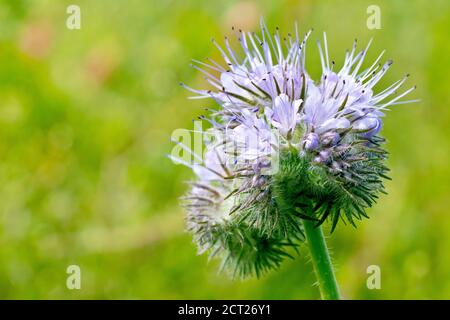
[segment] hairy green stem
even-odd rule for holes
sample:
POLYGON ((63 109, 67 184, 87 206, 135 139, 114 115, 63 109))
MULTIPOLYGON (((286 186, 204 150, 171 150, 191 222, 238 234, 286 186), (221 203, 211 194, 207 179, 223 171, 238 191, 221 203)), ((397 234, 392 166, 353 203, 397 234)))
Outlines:
POLYGON ((323 300, 339 300, 340 298, 339 290, 334 273, 332 264, 321 226, 316 226, 316 222, 307 220, 303 220, 306 237, 310 252, 314 268, 319 285, 321 296, 323 300))

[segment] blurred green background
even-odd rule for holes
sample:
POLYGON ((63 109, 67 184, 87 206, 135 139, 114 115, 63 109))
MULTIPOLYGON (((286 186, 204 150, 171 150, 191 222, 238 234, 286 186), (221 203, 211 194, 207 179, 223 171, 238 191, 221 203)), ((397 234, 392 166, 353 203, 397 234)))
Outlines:
POLYGON ((318 56, 315 41, 323 31, 327 31, 330 54, 339 66, 356 36, 362 45, 374 37, 367 64, 384 48, 395 63, 378 88, 384 87, 410 72, 409 85, 419 85, 411 98, 421 98, 421 103, 394 107, 385 120, 384 135, 388 140, 393 180, 386 185, 389 192, 370 212, 371 219, 361 223, 358 229, 342 225, 329 239, 343 296, 349 299, 450 298, 450 97, 449 93, 450 79, 450 3, 446 1, 307 1, 192 1, 172 0, 74 1, 13 0, 0 2, 0 298, 55 298, 246 299, 317 299, 319 294, 306 250, 302 247, 296 260, 286 261, 279 270, 260 279, 232 280, 217 272, 217 263, 197 254, 190 236, 184 232, 183 213, 176 199, 186 191, 185 181, 192 177, 190 170, 173 164, 165 157, 171 150, 170 134, 176 128, 192 128, 192 120, 213 102, 185 99, 191 94, 177 85, 180 80, 195 88, 207 86, 200 73, 189 67, 191 58, 220 57, 209 38, 231 35, 231 25, 257 31, 260 16, 264 16, 270 28, 278 26, 284 34, 291 32, 297 20, 302 34, 311 27, 315 29, 308 49, 307 64, 314 76, 319 74, 318 56), (72 264, 80 265, 82 275, 81 290, 68 290, 66 286, 66 267, 72 264), (68 30, 66 8, 71 3, 81 7, 81 30, 68 30), (368 6, 374 4, 381 7, 381 30, 369 30, 366 25, 368 6), (368 290, 366 267, 377 264, 381 269, 381 290, 368 290))

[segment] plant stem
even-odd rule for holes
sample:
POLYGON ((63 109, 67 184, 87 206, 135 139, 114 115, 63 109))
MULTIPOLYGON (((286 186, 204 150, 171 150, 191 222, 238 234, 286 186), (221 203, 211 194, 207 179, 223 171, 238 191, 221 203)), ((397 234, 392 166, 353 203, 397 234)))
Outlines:
POLYGON ((322 299, 325 300, 339 300, 340 298, 339 290, 333 269, 330 257, 324 236, 321 226, 316 226, 316 222, 307 220, 303 220, 306 237, 310 252, 314 268, 318 281, 322 299))

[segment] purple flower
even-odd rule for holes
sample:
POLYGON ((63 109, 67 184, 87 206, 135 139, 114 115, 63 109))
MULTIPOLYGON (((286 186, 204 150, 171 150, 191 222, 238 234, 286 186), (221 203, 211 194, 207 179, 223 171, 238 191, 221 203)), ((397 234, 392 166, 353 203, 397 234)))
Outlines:
POLYGON ((299 119, 298 111, 302 101, 301 99, 291 102, 289 98, 286 94, 281 94, 275 98, 272 109, 267 107, 265 110, 266 115, 271 122, 272 126, 279 129, 281 134, 286 137, 290 136, 294 130, 296 126, 299 119))
MULTIPOLYGON (((306 171, 322 182, 320 186, 336 186, 336 192, 342 192, 346 211, 349 207, 346 203, 360 197, 355 206, 370 204, 372 198, 364 194, 382 188, 381 179, 385 177, 384 152, 377 146, 384 140, 377 136, 382 127, 382 117, 389 106, 412 102, 399 100, 415 89, 411 88, 399 94, 396 93, 406 80, 407 76, 379 92, 373 89, 391 66, 392 60, 380 65, 383 52, 369 67, 362 67, 370 44, 358 53, 355 42, 352 49, 346 53, 343 65, 339 70, 329 58, 325 33, 323 49, 319 42, 319 52, 322 69, 322 76, 316 81, 310 78, 305 68, 305 48, 310 31, 301 39, 297 31, 283 39, 278 32, 270 33, 262 21, 262 31, 260 35, 242 31, 236 32, 241 49, 239 53, 234 51, 227 37, 223 47, 214 41, 225 63, 219 63, 210 59, 206 62, 195 61, 194 67, 202 72, 211 86, 209 90, 198 90, 185 87, 196 94, 196 98, 213 98, 219 106, 209 117, 201 117, 212 125, 205 133, 219 137, 212 142, 206 142, 203 162, 194 164, 172 157, 177 163, 183 163, 192 169, 197 177, 185 199, 188 210, 188 229, 193 232, 200 251, 225 252, 225 257, 242 257, 241 253, 229 255, 224 245, 229 243, 227 228, 244 227, 244 231, 235 236, 243 243, 241 236, 248 233, 248 227, 258 225, 263 236, 270 238, 273 234, 263 233, 274 228, 264 228, 265 221, 279 221, 270 216, 277 212, 273 194, 277 181, 270 169, 280 162, 280 168, 306 171), (292 161, 291 155, 301 157, 306 169, 284 163, 292 161), (242 222, 248 213, 254 210, 257 218, 248 225, 242 222), (220 241, 213 238, 223 226, 228 236, 220 241), (353 191, 364 184, 358 192, 353 191), (279 159, 272 156, 280 155, 279 159)), ((329 205, 340 205, 334 198, 331 202, 318 207, 338 221, 340 209, 330 210, 329 205)), ((188 149, 187 144, 180 144, 184 150, 188 149)), ((357 210, 358 218, 364 208, 357 210)), ((306 183, 316 183, 308 178, 306 183)))

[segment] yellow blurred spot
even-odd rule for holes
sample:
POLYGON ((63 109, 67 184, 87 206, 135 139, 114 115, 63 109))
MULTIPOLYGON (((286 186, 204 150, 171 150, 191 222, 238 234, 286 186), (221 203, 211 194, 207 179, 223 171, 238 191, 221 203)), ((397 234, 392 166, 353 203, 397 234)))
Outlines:
POLYGON ((258 25, 261 14, 262 14, 259 8, 257 3, 253 1, 243 1, 231 6, 229 10, 225 14, 225 25, 230 28, 233 26, 238 29, 240 28, 244 30, 251 30, 255 29, 258 25))
POLYGON ((430 269, 430 263, 429 259, 428 254, 423 251, 419 250, 414 252, 406 257, 404 264, 404 269, 406 273, 416 278, 421 278, 425 276, 429 273, 430 269))
POLYGON ((115 42, 91 49, 87 55, 85 59, 85 69, 88 80, 96 84, 100 85, 106 82, 111 77, 113 73, 117 68, 120 63, 121 57, 120 50, 115 42))
POLYGON ((30 24, 25 25, 19 37, 19 46, 22 51, 26 54, 32 57, 40 59, 45 58, 49 53, 52 42, 53 36, 53 32, 52 27, 49 22, 45 20, 28 23, 30 24))

